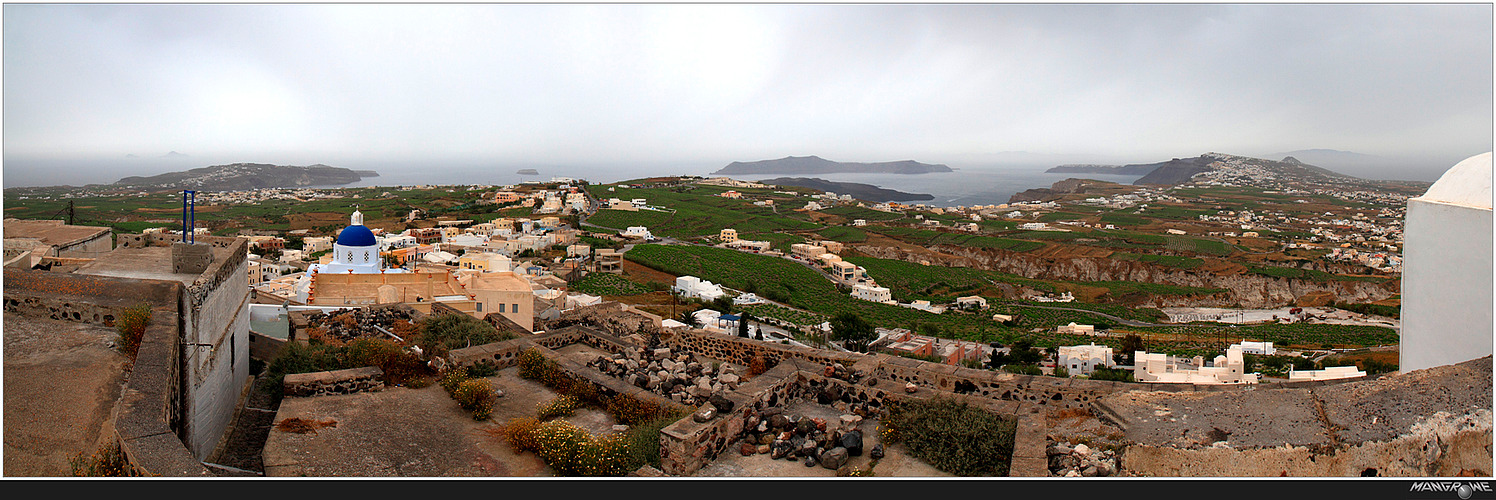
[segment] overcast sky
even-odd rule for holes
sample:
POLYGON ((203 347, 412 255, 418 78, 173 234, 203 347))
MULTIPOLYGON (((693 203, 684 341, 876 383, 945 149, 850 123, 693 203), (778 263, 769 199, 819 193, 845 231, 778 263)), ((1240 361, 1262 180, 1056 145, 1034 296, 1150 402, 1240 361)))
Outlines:
POLYGON ((4 149, 9 171, 23 159, 156 157, 174 150, 195 157, 304 164, 416 158, 589 164, 725 162, 813 154, 845 161, 983 162, 1004 151, 1112 156, 1122 161, 1155 161, 1212 151, 1250 155, 1318 147, 1448 163, 1492 149, 1492 8, 1488 5, 818 5, 9 5, 4 6, 4 149))

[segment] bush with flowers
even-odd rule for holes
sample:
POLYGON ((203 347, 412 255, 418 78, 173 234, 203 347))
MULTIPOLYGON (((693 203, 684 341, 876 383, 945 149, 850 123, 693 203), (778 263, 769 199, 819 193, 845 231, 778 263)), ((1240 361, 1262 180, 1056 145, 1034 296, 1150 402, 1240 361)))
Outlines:
POLYGON ((549 420, 557 417, 572 416, 579 405, 579 401, 576 397, 569 395, 560 395, 537 407, 537 417, 541 420, 549 420))

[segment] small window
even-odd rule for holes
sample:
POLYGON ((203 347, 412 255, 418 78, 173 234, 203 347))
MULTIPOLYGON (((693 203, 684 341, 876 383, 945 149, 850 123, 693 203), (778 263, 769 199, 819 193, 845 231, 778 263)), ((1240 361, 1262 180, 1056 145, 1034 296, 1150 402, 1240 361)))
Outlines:
POLYGON ((502 313, 506 312, 505 309, 505 304, 501 303, 500 306, 499 312, 502 313))
POLYGON ((519 304, 515 303, 516 304, 512 304, 512 309, 510 310, 514 313, 516 313, 520 312, 519 309, 519 304))
POLYGON ((479 302, 477 303, 476 304, 476 311, 478 312, 482 312, 483 310, 483 303, 479 302))

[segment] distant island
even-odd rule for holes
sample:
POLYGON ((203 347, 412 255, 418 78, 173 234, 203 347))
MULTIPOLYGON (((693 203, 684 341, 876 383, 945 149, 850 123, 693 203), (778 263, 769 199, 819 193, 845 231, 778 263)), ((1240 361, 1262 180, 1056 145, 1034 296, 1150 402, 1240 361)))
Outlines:
POLYGON ((365 177, 379 176, 376 172, 366 170, 358 171, 318 164, 307 166, 286 166, 250 163, 236 163, 232 164, 203 167, 180 172, 175 172, 146 177, 134 176, 121 179, 113 184, 149 189, 182 189, 189 188, 218 191, 315 186, 330 186, 354 183, 365 177))
POLYGON ((539 172, 535 169, 521 169, 516 172, 517 175, 539 175, 539 172))
POLYGON ((907 193, 894 190, 884 189, 873 185, 860 183, 829 181, 817 178, 786 177, 758 181, 764 184, 786 186, 801 187, 850 195, 859 200, 878 202, 897 201, 912 201, 933 200, 934 196, 929 194, 907 193))
POLYGON ((1070 173, 1116 175, 1142 175, 1143 177, 1133 182, 1134 185, 1155 184, 1173 185, 1187 182, 1193 175, 1211 170, 1208 166, 1214 159, 1203 156, 1193 158, 1173 159, 1168 161, 1148 164, 1131 164, 1119 166, 1084 164, 1061 165, 1048 169, 1045 173, 1070 173))
POLYGON ((1112 175, 1145 175, 1157 168, 1159 164, 1136 164, 1123 166, 1088 164, 1067 164, 1057 166, 1047 170, 1046 173, 1078 173, 1112 175))
POLYGON ((873 163, 838 162, 824 159, 816 156, 795 157, 790 156, 780 159, 749 162, 733 162, 712 174, 715 175, 774 174, 821 174, 844 173, 880 173, 917 174, 937 172, 953 172, 951 168, 942 164, 926 164, 911 160, 873 163))

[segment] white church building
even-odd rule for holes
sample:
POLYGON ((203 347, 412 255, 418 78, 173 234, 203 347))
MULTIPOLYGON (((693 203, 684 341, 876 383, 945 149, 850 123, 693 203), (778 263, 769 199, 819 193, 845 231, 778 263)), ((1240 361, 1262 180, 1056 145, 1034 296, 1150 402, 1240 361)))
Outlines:
POLYGON ((407 271, 398 268, 384 269, 380 251, 379 241, 370 229, 363 225, 363 214, 356 210, 351 217, 351 224, 339 232, 333 246, 332 262, 325 264, 318 263, 309 265, 307 271, 295 284, 296 300, 305 303, 308 297, 312 281, 312 275, 320 273, 368 274, 389 273, 402 273, 407 271))
POLYGON ((1456 363, 1491 355, 1493 351, 1492 330, 1493 251, 1492 242, 1492 152, 1465 159, 1448 170, 1422 196, 1409 199, 1404 232, 1404 269, 1402 280, 1400 367, 1403 372, 1456 363))

